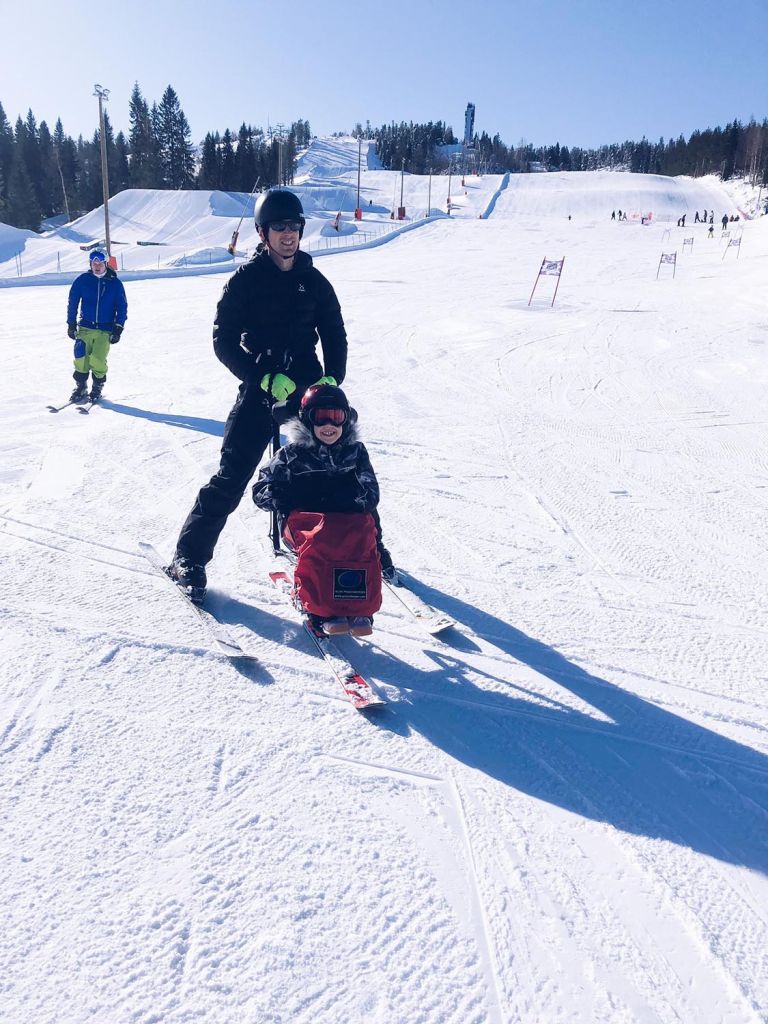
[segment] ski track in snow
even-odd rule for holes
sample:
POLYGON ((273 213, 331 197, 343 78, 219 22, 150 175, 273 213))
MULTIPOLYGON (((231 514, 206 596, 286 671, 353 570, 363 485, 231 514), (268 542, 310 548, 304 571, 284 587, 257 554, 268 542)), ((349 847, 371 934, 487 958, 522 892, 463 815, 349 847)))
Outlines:
MULTIPOLYGON (((1 383, 0 559, 3 566, 0 714, 0 892, 5 924, 0 942, 1 1016, 15 1023, 297 1024, 758 1024, 768 1018, 768 617, 765 544, 768 309, 763 286, 768 220, 746 223, 738 263, 702 232, 672 278, 655 280, 660 250, 680 246, 679 211, 730 202, 713 184, 613 175, 469 179, 461 209, 382 246, 318 261, 339 292, 350 337, 348 390, 381 483, 384 538, 424 599, 455 619, 458 627, 432 639, 388 592, 370 641, 339 643, 390 703, 368 718, 353 711, 270 580, 266 521, 246 497, 228 523, 210 568, 209 607, 259 664, 234 663, 209 651, 204 630, 136 549, 143 537, 168 556, 196 491, 213 472, 236 384, 210 351, 210 327, 223 276, 128 281, 129 319, 122 343, 111 355, 105 403, 88 417, 44 409, 70 388, 69 344, 62 330, 66 285, 0 289, 0 341, 17 351, 42 350, 34 381, 17 359, 1 383), (567 259, 554 308, 546 279, 526 305, 542 257, 567 259), (653 202, 660 224, 610 224, 610 209, 634 207, 653 202)), ((318 139, 302 185, 312 194, 313 238, 356 174, 357 142, 318 139)), ((215 238, 194 197, 126 197, 140 232, 166 231, 178 247, 215 238)), ((394 178, 369 164, 363 187, 386 210, 394 178)), ((414 178, 407 205, 426 201, 414 178)))

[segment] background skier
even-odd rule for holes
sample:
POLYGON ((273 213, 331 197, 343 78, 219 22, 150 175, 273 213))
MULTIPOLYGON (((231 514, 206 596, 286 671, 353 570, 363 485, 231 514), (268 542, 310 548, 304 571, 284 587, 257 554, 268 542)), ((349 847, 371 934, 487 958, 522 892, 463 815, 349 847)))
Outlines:
POLYGON ((77 383, 70 400, 79 403, 90 397, 91 401, 99 401, 107 374, 107 365, 110 346, 119 342, 127 317, 127 302, 124 288, 115 271, 107 265, 107 257, 102 250, 94 250, 89 256, 90 270, 76 277, 69 291, 67 314, 68 337, 74 341, 74 378, 77 383), (93 377, 90 396, 87 391, 89 372, 93 377))

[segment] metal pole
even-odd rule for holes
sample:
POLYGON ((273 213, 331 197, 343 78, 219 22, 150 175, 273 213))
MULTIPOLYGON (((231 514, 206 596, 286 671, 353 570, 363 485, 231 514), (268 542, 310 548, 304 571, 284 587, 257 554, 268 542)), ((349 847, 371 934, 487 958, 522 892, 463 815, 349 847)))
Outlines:
POLYGON ((111 245, 109 227, 108 205, 109 191, 105 129, 103 107, 103 101, 107 101, 109 97, 109 91, 98 84, 94 84, 94 95, 98 97, 99 107, 100 140, 104 214, 105 220, 105 244, 108 258, 111 258, 111 245))
POLYGON ((448 186, 447 209, 447 213, 450 218, 451 215, 451 204, 450 200, 451 192, 452 160, 449 156, 449 167, 448 186))
POLYGON ((427 217, 428 218, 430 217, 431 209, 431 183, 432 169, 430 166, 429 171, 428 198, 427 217))
POLYGON ((405 159, 403 156, 401 163, 401 189, 400 208, 403 209, 403 195, 404 173, 404 165, 405 159))
POLYGON ((356 209, 360 210, 360 195, 361 173, 361 150, 362 140, 360 136, 358 139, 358 164, 357 187, 357 198, 356 209))

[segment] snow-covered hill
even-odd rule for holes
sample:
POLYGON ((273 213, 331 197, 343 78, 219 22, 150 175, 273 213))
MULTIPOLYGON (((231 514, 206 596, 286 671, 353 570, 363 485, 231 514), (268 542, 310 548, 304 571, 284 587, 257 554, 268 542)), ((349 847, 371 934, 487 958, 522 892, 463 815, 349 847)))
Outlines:
MULTIPOLYGON (((452 219, 496 218, 513 221, 524 215, 542 219, 576 217, 583 224, 607 220, 615 209, 629 210, 636 218, 650 211, 659 225, 705 209, 734 214, 742 207, 716 179, 671 178, 605 172, 515 175, 411 175, 382 170, 373 144, 350 138, 317 139, 299 156, 295 186, 308 216, 303 247, 318 255, 337 251, 339 246, 364 246, 387 238, 402 225, 390 215, 402 205, 406 212, 405 226, 422 223, 429 210, 433 218, 447 217, 449 186, 452 219), (359 200, 364 220, 356 222, 353 214, 359 200), (341 213, 340 230, 334 225, 341 213)), ((246 258, 259 243, 253 222, 254 198, 240 193, 130 189, 113 197, 109 202, 110 235, 120 271, 126 274, 171 273, 231 272, 236 263, 227 251, 233 232, 239 228, 238 259, 246 258)), ((104 241, 104 212, 101 206, 78 220, 39 236, 5 227, 0 235, 0 285, 25 283, 44 274, 48 281, 68 280, 88 263, 82 247, 104 241)))
MULTIPOLYGON (((209 651, 200 624, 136 550, 141 537, 168 555, 199 486, 216 470, 223 426, 238 384, 212 355, 211 323, 224 276, 126 280, 130 316, 120 345, 112 350, 105 404, 88 415, 44 409, 71 390, 71 344, 64 331, 67 285, 0 289, 2 468, 0 472, 0 822, 0 1017, 14 1024, 189 1024, 759 1024, 768 1016, 768 609, 765 522, 768 487, 767 219, 740 223, 729 239, 676 219, 685 201, 726 211, 726 198, 659 181, 539 175, 500 190, 490 215, 435 219, 381 247, 320 261, 340 296, 351 342, 347 388, 380 479, 385 540, 424 598, 457 619, 457 628, 436 641, 387 593, 371 641, 346 641, 347 652, 389 702, 367 719, 350 707, 268 579, 267 523, 246 497, 224 531, 210 570, 210 607, 260 664, 234 664, 209 651), (672 221, 612 224, 610 210, 658 190, 672 221), (566 259, 556 303, 550 277, 527 302, 542 258, 566 259), (678 252, 676 273, 658 263, 661 251, 678 252)), ((127 193, 114 204, 123 221, 116 237, 228 240, 236 213, 224 197, 127 193)), ((480 183, 478 208, 495 196, 500 182, 480 183)), ((321 196, 319 161, 303 196, 321 196)))

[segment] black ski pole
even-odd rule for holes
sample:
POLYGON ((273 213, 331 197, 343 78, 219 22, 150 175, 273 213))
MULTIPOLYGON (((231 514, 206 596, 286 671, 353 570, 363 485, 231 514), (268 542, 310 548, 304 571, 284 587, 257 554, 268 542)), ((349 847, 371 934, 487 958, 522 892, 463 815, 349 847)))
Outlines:
MULTIPOLYGON (((277 512, 273 510, 270 514, 270 533, 275 554, 281 554, 280 539, 280 532, 277 512)), ((280 426, 273 418, 272 423, 271 454, 274 457, 280 447, 280 426)))

